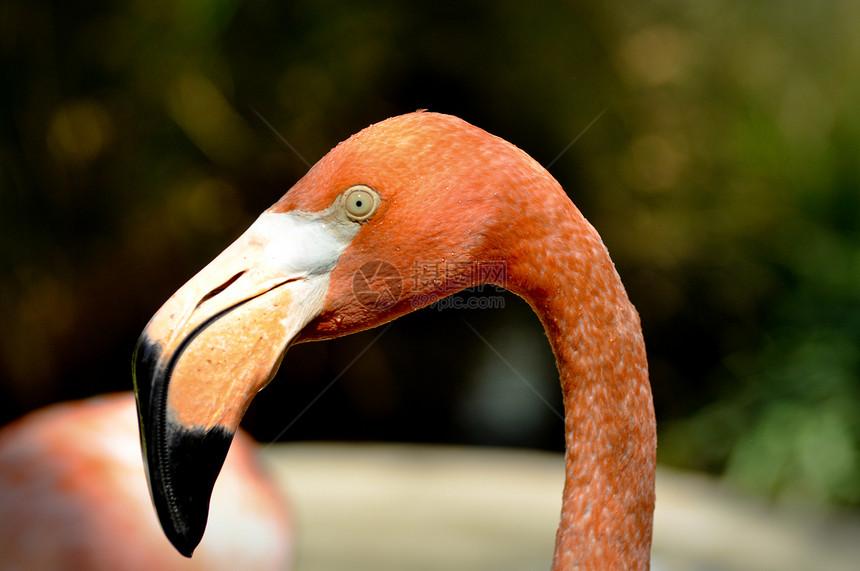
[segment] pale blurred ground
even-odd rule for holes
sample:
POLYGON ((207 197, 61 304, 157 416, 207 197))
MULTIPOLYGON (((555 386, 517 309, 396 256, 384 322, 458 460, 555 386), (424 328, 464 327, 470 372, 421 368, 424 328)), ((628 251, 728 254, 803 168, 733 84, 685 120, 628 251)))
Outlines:
MULTIPOLYGON (((560 505, 562 479, 562 457, 554 454, 496 449, 370 444, 278 444, 265 447, 265 456, 292 502, 297 520, 297 571, 430 570, 528 570, 549 568, 560 505)), ((653 559, 654 570, 780 570, 860 570, 860 520, 808 509, 769 506, 728 490, 715 479, 661 469, 658 473, 653 559)))

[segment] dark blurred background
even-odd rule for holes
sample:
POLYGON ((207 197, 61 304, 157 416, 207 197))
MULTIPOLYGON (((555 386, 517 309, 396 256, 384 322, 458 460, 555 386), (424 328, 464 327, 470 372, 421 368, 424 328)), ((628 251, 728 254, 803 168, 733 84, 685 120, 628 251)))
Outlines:
MULTIPOLYGON (((660 432, 659 458, 663 464, 724 474, 733 484, 768 496, 818 504, 860 505, 860 34, 860 5, 855 1, 670 0, 651 2, 410 2, 189 0, 62 2, 6 0, 0 11, 0 422, 59 400, 131 388, 130 359, 136 336, 167 297, 224 247, 335 144, 373 121, 421 108, 455 114, 520 146, 548 168, 604 237, 644 324, 660 432)), ((527 304, 505 293, 503 310, 422 310, 385 329, 290 350, 277 377, 250 409, 245 424, 260 440, 370 440, 464 443, 562 449, 561 395, 550 349, 527 304)), ((463 296, 501 296, 489 287, 463 296)))

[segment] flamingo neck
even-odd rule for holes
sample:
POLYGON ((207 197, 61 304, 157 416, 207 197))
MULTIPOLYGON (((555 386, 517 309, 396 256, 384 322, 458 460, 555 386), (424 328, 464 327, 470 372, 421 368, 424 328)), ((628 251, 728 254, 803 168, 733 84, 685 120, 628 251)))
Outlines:
POLYGON ((544 204, 520 205, 527 214, 524 221, 508 231, 514 245, 508 268, 511 289, 527 300, 539 316, 550 340, 559 370, 565 410, 565 481, 560 524, 557 533, 553 569, 647 569, 649 565, 654 503, 654 483, 656 459, 656 428, 644 345, 638 315, 629 300, 606 249, 594 228, 586 221, 549 174, 545 185, 535 196, 544 204))

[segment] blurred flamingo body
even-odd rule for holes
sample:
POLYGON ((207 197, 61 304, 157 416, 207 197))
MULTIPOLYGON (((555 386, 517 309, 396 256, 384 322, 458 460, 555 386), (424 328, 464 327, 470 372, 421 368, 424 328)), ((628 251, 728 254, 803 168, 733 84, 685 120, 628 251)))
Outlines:
MULTIPOLYGON (((645 350, 639 320, 602 241, 552 176, 528 155, 511 144, 457 118, 420 111, 374 124, 334 148, 234 243, 179 290, 158 311, 143 332, 135 354, 135 377, 153 497, 167 536, 189 557, 206 526, 205 500, 212 474, 186 458, 205 441, 208 450, 199 454, 215 461, 225 453, 251 398, 271 379, 291 343, 328 339, 374 327, 462 289, 484 283, 501 285, 527 300, 544 325, 559 367, 565 409, 566 473, 553 569, 646 569, 649 564, 654 498, 656 432, 645 350), (383 305, 363 303, 353 290, 353 280, 364 264, 382 261, 394 266, 403 280, 400 296, 383 305), (445 281, 419 279, 421 267, 446 267, 445 281), (485 267, 504 269, 482 274, 485 267)), ((380 292, 392 276, 378 276, 380 292)))
POLYGON ((0 430, 0 569, 22 571, 68 569, 106 570, 282 570, 290 563, 290 519, 273 484, 257 465, 255 444, 242 433, 227 459, 213 497, 212 532, 193 561, 179 555, 165 538, 152 511, 139 451, 139 437, 133 396, 129 393, 55 405, 33 413, 0 430))

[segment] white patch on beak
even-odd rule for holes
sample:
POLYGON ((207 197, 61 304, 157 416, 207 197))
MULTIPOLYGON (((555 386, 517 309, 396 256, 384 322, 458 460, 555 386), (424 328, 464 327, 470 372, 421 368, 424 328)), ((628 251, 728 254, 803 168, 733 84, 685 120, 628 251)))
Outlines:
POLYGON ((251 225, 241 239, 246 238, 249 244, 258 243, 262 249, 259 262, 260 266, 277 273, 296 278, 331 273, 341 255, 360 228, 359 224, 339 222, 332 215, 331 208, 325 211, 310 214, 296 211, 284 213, 265 212, 251 225))

